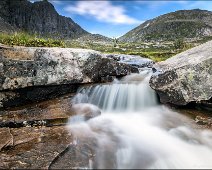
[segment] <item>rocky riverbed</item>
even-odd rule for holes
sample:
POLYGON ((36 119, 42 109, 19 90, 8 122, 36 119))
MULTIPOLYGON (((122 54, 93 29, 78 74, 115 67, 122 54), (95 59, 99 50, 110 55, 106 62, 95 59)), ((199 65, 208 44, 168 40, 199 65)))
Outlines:
MULTIPOLYGON (((82 137, 79 139, 74 138, 71 131, 67 126, 68 118, 74 115, 71 108, 71 100, 73 93, 62 97, 38 103, 32 104, 22 107, 18 107, 5 110, 0 112, 1 125, 0 132, 1 139, 0 140, 0 168, 4 169, 17 168, 30 168, 34 169, 47 168, 53 169, 74 168, 88 168, 95 159, 95 147, 96 143, 95 139, 91 138, 82 132, 82 137)), ((184 115, 188 115, 190 122, 186 122, 193 124, 193 128, 200 129, 211 129, 212 121, 210 123, 211 115, 207 114, 209 112, 200 111, 193 109, 181 109, 177 111, 180 112, 184 115), (205 122, 197 121, 198 118, 204 118, 205 122)))
MULTIPOLYGON (((72 99, 79 87, 89 85, 96 83, 107 83, 132 73, 138 73, 139 69, 143 67, 153 67, 154 74, 151 78, 150 83, 151 87, 158 93, 161 102, 176 105, 183 105, 183 108, 169 107, 187 117, 189 119, 185 119, 175 118, 178 123, 188 124, 192 129, 211 129, 212 122, 211 107, 211 65, 210 48, 211 42, 210 42, 178 55, 164 62, 154 64, 150 59, 143 59, 138 60, 138 56, 115 54, 105 55, 93 50, 50 48, 36 48, 12 47, 0 46, 0 80, 1 85, 0 90, 0 100, 1 104, 0 117, 0 168, 4 169, 19 168, 45 169, 84 168, 99 167, 96 157, 97 152, 96 148, 97 142, 95 138, 85 133, 79 134, 80 138, 75 137, 71 129, 67 127, 70 117, 78 115, 84 116, 85 121, 101 114, 101 111, 97 110, 97 114, 93 114, 86 105, 76 105, 73 107, 72 99), (207 112, 202 110, 207 108, 207 112)), ((102 152, 112 156, 106 158, 109 162, 106 167, 114 167, 114 150, 117 149, 117 138, 107 131, 114 139, 112 145, 105 145, 108 147, 102 152)), ((126 80, 133 81, 144 81, 146 74, 142 77, 134 76, 126 80)), ((174 116, 169 120, 170 115, 168 115, 167 126, 171 126, 175 123, 174 116)), ((141 85, 142 90, 145 90, 146 86, 141 85)), ((145 97, 138 96, 139 101, 145 97)), ((97 132, 101 129, 94 128, 97 132)))
POLYGON ((66 127, 69 117, 74 114, 71 108, 71 101, 72 94, 71 94, 55 99, 21 107, 18 107, 6 110, 0 112, 1 117, 0 130, 1 139, 0 140, 0 168, 6 169, 13 168, 30 168, 34 169, 43 168, 54 168, 58 169, 65 168, 85 168, 89 166, 89 161, 92 157, 92 145, 88 145, 90 141, 82 141, 78 142, 74 140, 71 132, 66 127))

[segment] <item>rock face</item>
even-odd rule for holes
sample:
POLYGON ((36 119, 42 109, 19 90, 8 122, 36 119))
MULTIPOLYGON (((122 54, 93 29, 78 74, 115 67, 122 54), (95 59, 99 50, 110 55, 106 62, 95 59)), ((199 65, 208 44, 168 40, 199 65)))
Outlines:
POLYGON ((90 83, 95 83, 105 81, 107 77, 119 76, 123 76, 137 70, 131 66, 123 63, 119 63, 111 59, 105 57, 99 52, 91 50, 64 48, 38 48, 16 47, 7 47, 1 46, 0 51, 0 99, 1 103, 12 103, 10 101, 18 96, 19 96, 18 102, 20 103, 27 97, 29 100, 38 99, 49 95, 53 95, 57 93, 70 92, 75 92, 79 84, 90 83))
POLYGON ((10 33, 14 32, 16 28, 12 26, 8 23, 4 21, 4 19, 0 17, 0 33, 10 33))
POLYGON ((170 103, 178 105, 185 105, 191 102, 201 103, 201 101, 209 101, 212 97, 212 83, 211 85, 212 79, 212 40, 206 43, 186 51, 166 60, 166 61, 155 64, 153 70, 157 71, 151 76, 150 82, 150 86, 155 90, 156 90, 160 97, 161 102, 166 103, 170 103))
MULTIPOLYGON (((46 0, 32 3, 30 1, 24 0, 1 0, 0 3, 0 16, 4 21, 5 28, 10 28, 6 25, 12 25, 10 26, 15 27, 23 31, 27 31, 27 32, 44 36, 58 38, 56 37, 65 38, 76 38, 89 33, 83 29, 70 18, 65 17, 58 14, 53 5, 46 0)), ((3 27, 4 26, 0 26, 0 28, 3 27)), ((2 23, 1 21, 0 19, 0 23, 2 23)))
POLYGON ((212 35, 212 12, 210 11, 196 9, 194 10, 182 10, 166 14, 147 21, 143 23, 139 26, 130 31, 121 37, 120 36, 119 41, 126 42, 146 42, 153 41, 151 42, 168 41, 175 41, 175 40, 183 37, 183 38, 191 40, 195 40, 199 38, 203 38, 212 35))

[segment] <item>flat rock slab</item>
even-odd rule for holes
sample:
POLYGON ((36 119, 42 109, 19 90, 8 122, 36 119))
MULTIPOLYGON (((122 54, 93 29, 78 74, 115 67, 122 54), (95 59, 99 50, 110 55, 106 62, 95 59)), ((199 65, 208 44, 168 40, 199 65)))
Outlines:
POLYGON ((73 143, 73 138, 70 132, 66 128, 64 125, 59 127, 55 126, 56 127, 42 127, 38 128, 32 127, 27 127, 15 129, 10 129, 10 133, 7 128, 0 128, 0 134, 6 134, 6 138, 0 139, 0 143, 5 145, 0 149, 0 169, 18 169, 22 168, 27 169, 45 169, 49 168, 52 169, 57 168, 61 169, 68 168, 68 169, 75 168, 89 168, 89 162, 92 158, 92 147, 89 146, 89 143, 85 143, 85 141, 80 143, 73 143))
POLYGON ((60 127, 48 128, 44 127, 40 128, 24 127, 26 128, 11 129, 11 133, 13 137, 13 144, 12 144, 6 148, 2 149, 0 153, 0 168, 8 169, 13 168, 34 168, 32 169, 41 168, 47 168, 56 155, 64 149, 69 145, 71 141, 71 137, 64 127, 60 127))
POLYGON ((0 144, 0 150, 1 150, 6 147, 13 145, 13 137, 11 133, 9 128, 0 128, 0 137, 1 135, 0 144))
POLYGON ((46 120, 51 120, 68 119, 70 116, 75 114, 71 109, 72 105, 71 102, 71 98, 74 94, 68 94, 58 98, 38 103, 35 103, 27 105, 20 107, 11 108, 6 110, 1 110, 0 113, 0 124, 7 123, 18 123, 26 121, 46 120))

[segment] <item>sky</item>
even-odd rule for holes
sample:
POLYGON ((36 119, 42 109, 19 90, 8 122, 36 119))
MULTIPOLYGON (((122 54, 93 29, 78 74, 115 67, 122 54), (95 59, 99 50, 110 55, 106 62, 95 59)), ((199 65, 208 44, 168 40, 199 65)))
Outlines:
MULTIPOLYGON (((84 29, 89 32, 95 34, 100 34, 108 37, 115 38, 119 37, 146 21, 153 18, 163 14, 179 10, 188 9, 200 9, 212 11, 212 1, 206 0, 208 1, 186 0, 188 1, 178 0, 175 1, 171 0, 165 0, 161 1, 157 0, 111 0, 48 0, 52 3, 59 14, 64 16, 69 17, 77 23, 84 29)), ((40 0, 33 0, 38 1, 40 0)))

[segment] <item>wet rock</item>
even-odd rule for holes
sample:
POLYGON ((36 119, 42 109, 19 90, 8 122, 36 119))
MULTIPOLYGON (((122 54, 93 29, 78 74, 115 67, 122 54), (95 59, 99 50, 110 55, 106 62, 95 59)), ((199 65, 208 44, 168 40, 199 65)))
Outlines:
POLYGON ((212 118, 203 117, 199 116, 196 116, 195 118, 195 122, 200 125, 212 125, 212 118))
POLYGON ((209 101, 212 97, 212 88, 211 84, 212 80, 212 49, 211 51, 212 40, 206 43, 186 51, 179 54, 162 62, 160 62, 154 65, 154 69, 157 70, 152 76, 150 80, 150 85, 159 95, 160 99, 162 103, 171 103, 177 105, 185 105, 191 102, 200 103, 203 101, 209 101))
POLYGON ((89 169, 93 168, 93 164, 95 156, 95 152, 94 150, 95 144, 93 139, 89 139, 85 140, 73 140, 73 142, 62 152, 53 160, 49 166, 49 169, 62 169, 60 168, 67 169, 89 169))
POLYGON ((17 89, 10 91, 4 91, 0 92, 0 102, 4 108, 9 107, 19 106, 32 103, 34 102, 46 100, 51 99, 53 99, 59 96, 69 93, 75 93, 77 90, 79 86, 78 84, 73 85, 65 84, 61 84, 63 85, 44 86, 27 87, 25 88, 17 89))
POLYGON ((20 107, 10 108, 3 110, 0 111, 0 127, 8 127, 15 128, 27 126, 38 126, 43 125, 48 126, 57 125, 63 125, 68 122, 68 118, 74 114, 71 110, 72 105, 71 100, 71 96, 72 98, 73 94, 68 94, 61 97, 38 103, 34 103, 20 107))
MULTIPOLYGON (((11 141, 11 134, 12 136, 13 142, 11 142, 9 147, 4 147, 0 152, 0 169, 18 169, 22 168, 27 169, 62 169, 66 168, 70 169, 75 168, 89 168, 89 164, 92 160, 95 155, 93 154, 94 144, 92 140, 82 141, 75 141, 71 133, 67 130, 65 126, 61 126, 59 127, 40 127, 42 128, 29 127, 14 129, 10 129, 10 134, 8 129, 4 129, 6 136, 8 133, 8 140, 2 141, 2 138, 0 143, 7 143, 4 141, 11 141)), ((1 132, 2 135, 2 130, 0 128, 1 132)))
POLYGON ((2 168, 35 168, 33 169, 42 168, 48 168, 49 165, 54 158, 57 153, 60 152, 70 143, 71 139, 70 135, 66 132, 65 128, 60 127, 48 128, 42 127, 44 128, 27 128, 11 129, 11 134, 13 134, 13 144, 10 148, 6 148, 0 152, 1 157, 0 166, 2 168))
POLYGON ((10 146, 14 145, 13 144, 13 137, 11 133, 9 128, 0 128, 0 137, 1 135, 0 142, 0 151, 4 148, 10 146))
POLYGON ((206 110, 211 111, 212 111, 212 98, 208 101, 201 101, 200 107, 206 110))

